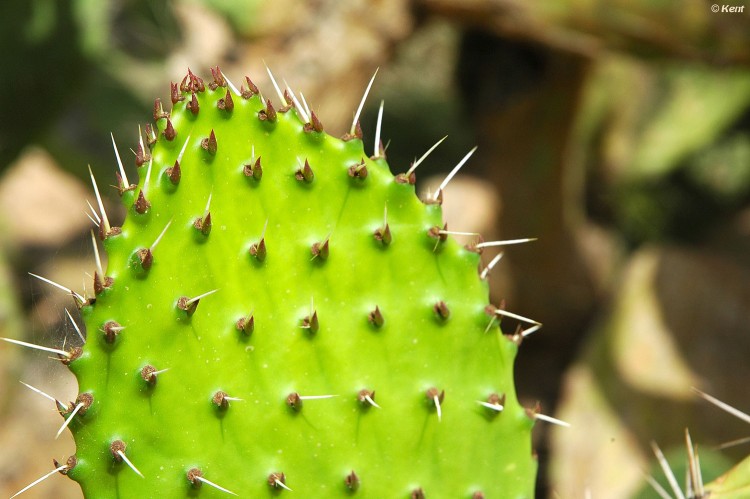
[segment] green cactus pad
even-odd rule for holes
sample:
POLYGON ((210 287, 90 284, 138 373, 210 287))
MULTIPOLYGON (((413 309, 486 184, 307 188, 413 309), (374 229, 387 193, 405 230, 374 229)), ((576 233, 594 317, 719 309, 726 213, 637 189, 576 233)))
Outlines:
POLYGON ((236 92, 216 69, 210 85, 191 73, 172 89, 173 110, 168 114, 155 105, 156 127, 149 128, 135 155, 140 177, 137 186, 120 185, 128 215, 120 230, 101 223, 100 234, 109 259, 104 276, 96 275, 97 296, 80 307, 87 331, 87 344, 69 367, 77 377, 81 396, 69 409, 80 406, 70 425, 78 450, 66 473, 80 484, 87 498, 224 497, 229 493, 254 498, 284 495, 311 498, 358 497, 367 498, 532 497, 536 465, 529 436, 534 421, 517 401, 512 376, 517 343, 504 336, 488 311, 488 284, 479 278, 480 255, 438 232, 443 225, 440 205, 420 202, 409 179, 393 177, 384 158, 367 158, 358 131, 342 140, 326 134, 318 118, 297 108, 288 93, 284 104, 275 106, 253 87, 236 92), (486 402, 505 405, 501 412, 481 405, 486 402))
POLYGON ((722 499, 738 499, 750 497, 750 458, 746 458, 739 463, 725 474, 706 486, 706 492, 711 498, 722 499))

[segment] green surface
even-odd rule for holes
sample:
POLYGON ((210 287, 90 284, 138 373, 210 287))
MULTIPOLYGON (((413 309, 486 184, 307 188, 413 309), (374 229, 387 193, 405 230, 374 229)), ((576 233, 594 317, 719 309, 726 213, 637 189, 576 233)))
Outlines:
POLYGON ((727 499, 740 499, 750 497, 750 458, 746 458, 725 474, 713 482, 706 486, 706 488, 712 498, 727 499))
POLYGON ((196 117, 179 101, 170 116, 178 135, 170 143, 160 132, 151 163, 139 168, 140 187, 122 198, 129 205, 141 190, 152 206, 142 215, 131 206, 121 234, 105 239, 112 285, 82 310, 89 335, 82 357, 70 364, 82 391, 94 395, 93 407, 72 422, 79 462, 68 474, 80 483, 87 497, 219 497, 227 495, 207 485, 193 489, 185 473, 198 466, 206 478, 246 498, 290 493, 268 485, 269 473, 284 472, 287 486, 303 497, 338 497, 351 495, 344 478, 354 470, 361 481, 356 497, 408 497, 421 487, 426 497, 468 497, 480 490, 488 497, 532 497, 536 464, 532 456, 530 433, 533 422, 516 400, 512 377, 516 344, 504 337, 496 325, 488 330, 488 285, 478 278, 479 256, 449 239, 441 244, 427 234, 431 227, 442 225, 440 206, 420 203, 411 185, 396 182, 383 159, 367 159, 359 139, 345 142, 322 133, 305 132, 295 110, 278 114, 276 124, 260 121, 261 99, 234 97, 234 111, 216 109, 225 88, 197 93, 200 109, 196 117), (134 252, 152 245, 169 221, 169 228, 153 252, 153 266, 146 272, 132 268, 134 252), (146 478, 142 478, 113 458, 109 445, 119 438, 127 445, 125 453, 146 478), (194 297, 212 290, 191 316, 175 307, 180 297, 194 297), (506 394, 506 408, 500 415, 477 404, 493 393, 506 394), (179 183, 175 188, 164 176, 186 142, 179 183), (330 395, 334 398, 304 401, 299 412, 286 405, 286 397, 295 391, 303 396, 330 395), (204 214, 209 195, 212 227, 205 237, 193 225, 204 214), (259 181, 244 175, 242 167, 261 156, 263 175, 259 181), (125 327, 110 345, 100 328, 111 319, 125 327), (152 387, 139 374, 147 364, 166 370, 152 387), (223 411, 211 402, 218 389, 238 399, 223 411), (432 387, 445 391, 440 417, 425 392, 432 387), (385 208, 393 242, 385 246, 372 235, 384 225, 385 208), (266 259, 260 262, 248 252, 259 241, 265 224, 266 259), (237 330, 235 322, 253 313, 254 329, 250 336, 237 330), (315 177, 307 184, 294 176, 307 159, 315 177), (312 257, 311 246, 329 239, 329 257, 312 257), (374 390, 377 408, 357 401, 361 389, 374 390), (213 129, 218 142, 215 156, 200 147, 213 129), (313 307, 320 324, 316 332, 301 326, 313 307), (348 169, 365 160, 367 178, 351 178, 348 169), (385 320, 377 329, 367 319, 377 305, 385 320), (434 310, 442 300, 451 314, 445 321, 434 310))

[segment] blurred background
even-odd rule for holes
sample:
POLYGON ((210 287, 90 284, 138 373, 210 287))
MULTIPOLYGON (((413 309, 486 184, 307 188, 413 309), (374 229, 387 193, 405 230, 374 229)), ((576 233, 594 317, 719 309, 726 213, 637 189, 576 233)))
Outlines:
MULTIPOLYGON (((391 170, 399 174, 443 135, 449 137, 418 170, 419 190, 434 187, 473 145, 479 151, 445 191, 445 216, 451 230, 482 232, 486 239, 537 237, 535 242, 509 248, 491 274, 492 302, 545 324, 542 330, 524 340, 516 365, 518 393, 526 406, 541 402, 542 411, 574 425, 559 429, 538 424, 534 434, 540 465, 537 497, 656 497, 643 483, 644 472, 659 476, 648 443, 656 440, 679 469, 685 427, 700 447, 705 479, 721 473, 749 453, 748 445, 719 449, 722 443, 750 435, 750 427, 700 400, 690 389, 695 386, 745 411, 750 411, 750 129, 750 2, 728 0, 717 5, 744 7, 743 12, 713 12, 710 0, 349 0, 30 0, 5 2, 0 9, 0 65, 5 88, 0 101, 0 335, 60 347, 76 335, 62 310, 73 307, 70 297, 28 276, 36 272, 81 292, 94 266, 85 201, 95 202, 86 178, 89 164, 103 187, 114 183, 115 160, 109 134, 114 134, 128 172, 133 175, 138 126, 150 122, 154 96, 169 103, 169 81, 179 81, 188 67, 205 78, 216 63, 236 85, 248 74, 261 88, 271 89, 263 62, 304 96, 333 135, 344 134, 370 77, 380 68, 362 119, 367 151, 372 151, 377 108, 384 99, 383 135, 391 170)), ((19 379, 66 401, 76 398, 74 377, 48 356, 3 343, 0 350, 0 496, 8 496, 52 469, 52 458, 63 461, 75 451, 69 432, 53 439, 61 420, 50 401, 19 384, 19 379)), ((80 498, 77 485, 63 477, 52 477, 27 494, 28 498, 80 498)), ((110 213, 118 220, 115 190, 105 188, 110 213)), ((502 329, 511 334, 517 325, 506 319, 502 329)))

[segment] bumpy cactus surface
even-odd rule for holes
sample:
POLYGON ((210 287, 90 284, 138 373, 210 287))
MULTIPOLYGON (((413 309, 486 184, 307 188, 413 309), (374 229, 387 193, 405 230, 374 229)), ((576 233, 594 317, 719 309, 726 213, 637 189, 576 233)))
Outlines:
POLYGON ((59 406, 75 438, 76 454, 59 467, 92 498, 222 497, 228 494, 254 498, 288 494, 311 498, 532 497, 536 464, 529 439, 534 417, 517 402, 512 375, 518 341, 501 333, 486 282, 478 275, 480 249, 458 245, 445 231, 439 200, 426 204, 416 197, 413 174, 393 176, 381 152, 370 159, 364 151, 359 126, 341 140, 325 133, 321 121, 288 90, 275 105, 248 79, 238 91, 217 68, 206 82, 191 73, 172 87, 173 110, 165 112, 158 100, 154 110, 155 126, 147 127, 135 154, 140 183, 131 186, 121 174, 120 195, 129 212, 120 229, 102 217, 98 233, 109 259, 105 270, 100 265, 94 278, 95 297, 77 297, 88 337, 84 346, 62 357, 80 382, 78 399, 59 406))

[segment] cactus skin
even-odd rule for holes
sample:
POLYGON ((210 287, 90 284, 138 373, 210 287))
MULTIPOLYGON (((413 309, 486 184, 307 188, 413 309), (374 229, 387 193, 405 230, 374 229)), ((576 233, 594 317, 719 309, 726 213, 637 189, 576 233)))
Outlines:
POLYGON ((744 459, 723 475, 706 486, 706 497, 718 499, 742 499, 750 496, 750 456, 744 459))
POLYGON ((518 344, 502 334, 496 322, 488 329, 488 284, 478 277, 480 254, 434 232, 443 225, 440 204, 424 204, 415 196, 413 183, 392 176, 384 157, 367 158, 358 133, 343 140, 327 135, 316 116, 306 125, 294 105, 274 105, 250 89, 235 94, 217 69, 210 86, 190 72, 181 85, 172 85, 172 112, 155 105, 156 124, 137 151, 139 185, 120 187, 128 213, 121 230, 102 225, 100 232, 108 258, 105 278, 95 275, 97 296, 80 306, 88 342, 69 366, 79 381, 80 400, 93 399, 70 422, 78 451, 65 473, 80 484, 86 497, 222 497, 228 494, 195 479, 195 467, 208 480, 240 496, 254 498, 290 494, 313 498, 532 497, 536 467, 529 435, 534 422, 516 399, 512 375, 518 344), (505 409, 499 413, 476 403, 503 395, 505 409), (116 452, 120 450, 144 476, 137 476, 116 452), (194 303, 189 299, 215 290, 194 303), (330 398, 305 399, 317 395, 335 395, 330 398))

